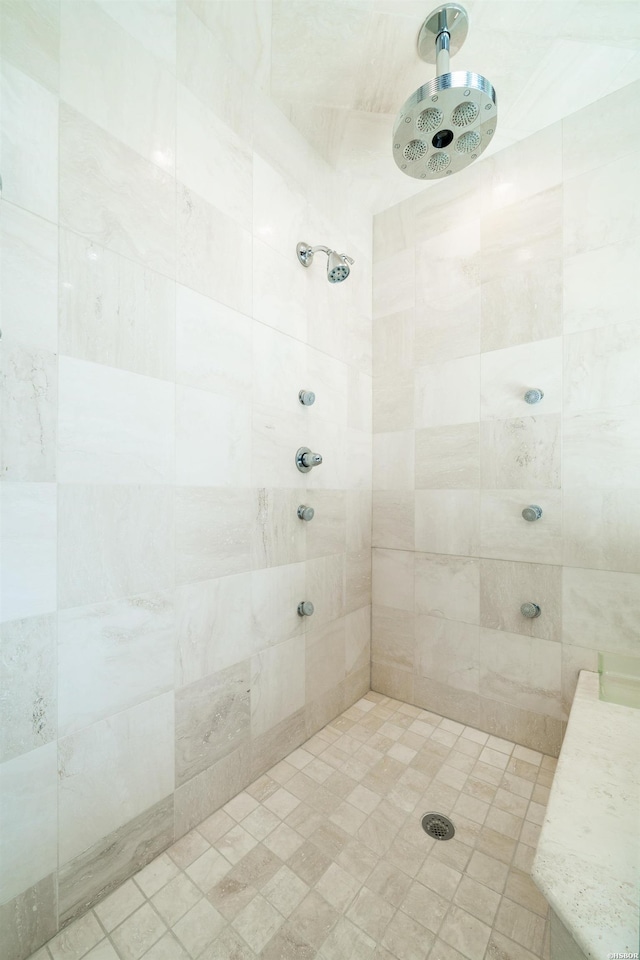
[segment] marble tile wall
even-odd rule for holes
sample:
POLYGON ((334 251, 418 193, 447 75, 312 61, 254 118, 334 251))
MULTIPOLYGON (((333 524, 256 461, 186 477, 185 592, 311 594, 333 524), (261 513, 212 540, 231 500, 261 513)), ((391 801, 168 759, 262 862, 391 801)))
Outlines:
POLYGON ((371 218, 355 187, 320 158, 269 98, 271 4, 164 0, 157 4, 103 0, 6 0, 1 11, 2 286, 1 549, 2 564, 0 741, 1 939, 4 960, 21 960, 369 690, 371 567, 371 218), (300 239, 346 250, 356 261, 347 284, 328 285, 322 257, 306 272, 294 256, 300 239), (301 444, 321 451, 326 462, 307 477, 295 470, 294 453, 301 444), (295 514, 304 501, 316 507, 316 519, 307 527, 295 514), (313 599, 317 614, 307 622, 296 616, 298 602, 313 599), (302 387, 317 392, 316 406, 303 409, 296 396, 302 387))
POLYGON ((639 491, 640 412, 635 384, 640 356, 640 299, 634 277, 640 245, 640 140, 636 132, 609 154, 587 149, 597 116, 634 111, 640 88, 636 82, 374 218, 374 440, 372 688, 546 752, 557 753, 579 669, 596 669, 598 650, 640 655, 637 621, 640 614, 639 491), (531 503, 542 506, 543 518, 531 524, 521 519, 521 508, 531 503), (520 603, 531 600, 542 606, 541 617, 529 621, 520 614, 520 603), (522 397, 530 386, 545 390, 540 406, 527 406, 522 397))

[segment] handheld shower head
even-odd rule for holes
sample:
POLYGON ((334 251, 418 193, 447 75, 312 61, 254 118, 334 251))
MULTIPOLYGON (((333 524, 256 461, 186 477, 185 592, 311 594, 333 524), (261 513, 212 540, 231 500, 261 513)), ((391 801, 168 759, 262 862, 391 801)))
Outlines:
POLYGON ((327 269, 327 278, 330 283, 338 283, 343 281, 350 275, 350 268, 349 264, 354 264, 354 259, 344 254, 339 254, 335 251, 323 245, 312 247, 304 242, 299 242, 296 248, 296 251, 299 262, 305 267, 309 267, 313 261, 313 257, 316 252, 320 251, 326 254, 328 258, 327 269))

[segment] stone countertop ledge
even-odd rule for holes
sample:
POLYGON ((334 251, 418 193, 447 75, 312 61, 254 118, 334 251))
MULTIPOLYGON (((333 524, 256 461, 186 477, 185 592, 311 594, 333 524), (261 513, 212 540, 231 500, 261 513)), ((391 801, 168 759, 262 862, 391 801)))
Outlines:
POLYGON ((534 880, 568 931, 589 960, 606 960, 608 954, 637 954, 639 941, 640 815, 640 710, 599 700, 599 675, 582 670, 572 706, 532 870, 534 880))

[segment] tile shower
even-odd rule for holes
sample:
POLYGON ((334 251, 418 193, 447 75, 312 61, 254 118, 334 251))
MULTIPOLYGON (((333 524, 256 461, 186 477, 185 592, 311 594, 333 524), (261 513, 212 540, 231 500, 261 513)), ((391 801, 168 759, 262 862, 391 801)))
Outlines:
MULTIPOLYGON (((627 282, 639 258, 637 148, 626 138, 605 159, 582 149, 597 104, 371 220, 363 195, 316 154, 268 97, 268 4, 215 5, 192 2, 148 7, 66 0, 5 0, 2 5, 2 593, 1 808, 0 936, 6 960, 23 960, 70 922, 51 947, 52 960, 181 960, 188 956, 253 957, 258 916, 217 900, 204 867, 258 869, 256 845, 275 872, 249 883, 276 936, 302 929, 295 956, 410 958, 403 932, 424 897, 441 897, 461 921, 459 934, 415 928, 437 960, 477 959, 467 931, 479 923, 491 958, 509 941, 518 959, 544 953, 544 910, 526 878, 541 816, 560 739, 578 668, 594 668, 596 649, 634 652, 640 561, 637 544, 638 408, 631 388, 637 339, 637 288, 627 282), (416 837, 411 813, 422 800, 457 808, 464 866, 429 850, 415 869, 398 857, 416 837), (302 271, 294 256, 300 240, 346 248, 356 261, 348 281, 332 288, 321 270, 302 271), (361 830, 375 803, 386 811, 398 845, 364 874, 361 830), (171 934, 184 917, 164 915, 178 882, 202 929, 217 930, 206 943, 171 934), (318 876, 290 863, 315 830, 332 859, 318 876), (448 894, 424 884, 426 856, 461 875, 448 894), (303 478, 292 462, 302 442, 324 455, 322 468, 303 478), (541 602, 545 615, 526 633, 513 599, 541 602), (390 898, 394 889, 388 932, 369 929, 377 897, 390 898), (521 386, 546 390, 539 417, 522 411, 521 386), (301 900, 287 907, 271 881, 280 870, 301 900), (517 516, 526 503, 542 503, 545 523, 528 525, 517 516), (297 910, 306 909, 332 919, 325 939, 297 910), (496 907, 478 918, 462 890, 480 882, 472 900, 496 907), (298 521, 296 507, 309 500, 317 511, 314 523, 298 521), (160 933, 143 936, 130 919, 136 910, 160 933), (312 598, 316 614, 301 621, 295 607, 312 598), (296 398, 306 387, 319 398, 308 410, 296 398), (500 890, 484 858, 497 857, 500 890)), ((637 101, 637 83, 608 98, 607 109, 621 112, 637 101)))

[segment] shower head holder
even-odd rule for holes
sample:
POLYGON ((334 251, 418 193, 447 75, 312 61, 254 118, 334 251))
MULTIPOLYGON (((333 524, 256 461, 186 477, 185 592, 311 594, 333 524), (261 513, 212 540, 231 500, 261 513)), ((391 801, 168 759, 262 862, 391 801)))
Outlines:
POLYGON ((311 246, 305 242, 299 242, 296 247, 296 251, 299 262, 305 267, 309 267, 313 261, 315 252, 322 252, 326 254, 328 258, 327 267, 327 279, 332 283, 336 283, 341 282, 349 276, 350 270, 349 264, 354 264, 354 259, 344 254, 339 254, 335 251, 323 245, 311 246))

